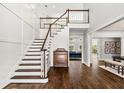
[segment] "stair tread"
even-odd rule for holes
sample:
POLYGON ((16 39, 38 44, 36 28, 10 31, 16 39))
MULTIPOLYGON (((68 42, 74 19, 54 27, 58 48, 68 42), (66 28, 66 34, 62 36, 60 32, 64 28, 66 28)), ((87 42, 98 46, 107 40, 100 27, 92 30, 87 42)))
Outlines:
POLYGON ((36 63, 34 64, 29 63, 25 64, 21 64, 18 66, 40 66, 42 64, 40 63, 36 63))
POLYGON ((46 40, 44 39, 34 39, 37 40, 46 40))
POLYGON ((14 76, 10 79, 42 79, 41 76, 29 76, 23 75, 25 76, 14 76))
POLYGON ((19 69, 14 72, 41 72, 41 69, 19 69))
POLYGON ((41 54, 25 54, 25 56, 41 56, 41 54))
POLYGON ((33 50, 29 50, 26 52, 42 52, 39 50, 35 50, 31 51, 33 50))
POLYGON ((44 44, 31 44, 34 46, 42 46, 44 44))
POLYGON ((29 47, 29 49, 41 49, 43 47, 29 47))
POLYGON ((45 43, 43 42, 39 42, 41 41, 37 42, 35 41, 32 43, 45 43))
POLYGON ((26 58, 22 59, 23 61, 28 60, 33 61, 37 60, 35 61, 40 61, 42 59, 38 58, 26 58))

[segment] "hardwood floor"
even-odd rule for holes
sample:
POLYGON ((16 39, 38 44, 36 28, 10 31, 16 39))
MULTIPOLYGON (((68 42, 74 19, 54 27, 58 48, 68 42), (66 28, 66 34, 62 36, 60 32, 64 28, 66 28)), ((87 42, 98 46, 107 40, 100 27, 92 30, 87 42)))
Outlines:
POLYGON ((71 61, 70 64, 69 68, 51 68, 51 71, 49 73, 49 82, 45 84, 15 84, 10 84, 5 87, 5 89, 109 89, 123 89, 124 87, 124 79, 117 76, 107 71, 100 68, 95 64, 90 67, 90 68, 80 63, 82 62, 79 61, 71 61))

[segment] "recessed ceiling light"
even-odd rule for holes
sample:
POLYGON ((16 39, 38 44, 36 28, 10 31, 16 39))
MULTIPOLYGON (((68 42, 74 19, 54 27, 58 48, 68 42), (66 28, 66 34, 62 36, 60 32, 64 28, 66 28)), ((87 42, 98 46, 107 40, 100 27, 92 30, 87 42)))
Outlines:
POLYGON ((47 5, 44 6, 47 7, 47 5))
POLYGON ((54 5, 51 7, 56 8, 56 6, 54 5))
POLYGON ((33 10, 36 6, 33 4, 30 5, 33 10))
POLYGON ((26 4, 25 7, 29 9, 32 7, 28 4, 26 4))

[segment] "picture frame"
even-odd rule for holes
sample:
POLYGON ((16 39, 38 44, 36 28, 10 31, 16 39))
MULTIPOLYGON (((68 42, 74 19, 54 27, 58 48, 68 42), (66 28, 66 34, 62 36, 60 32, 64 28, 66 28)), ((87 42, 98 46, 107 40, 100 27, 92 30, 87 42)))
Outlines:
POLYGON ((121 42, 119 41, 105 41, 105 54, 120 54, 121 52, 121 47, 120 49, 121 45, 121 42))
POLYGON ((105 48, 105 54, 109 54, 110 53, 110 49, 109 48, 105 48))
POLYGON ((110 49, 112 51, 109 53, 113 54, 116 54, 116 49, 114 47, 110 49))
POLYGON ((117 43, 116 41, 116 47, 120 48, 121 44, 122 43, 118 41, 117 43))
POLYGON ((112 48, 115 47, 116 47, 116 42, 112 41, 111 40, 110 45, 112 48))
POLYGON ((120 48, 116 48, 116 53, 119 54, 121 53, 121 49, 120 48))
POLYGON ((105 48, 110 47, 110 41, 105 41, 105 48))

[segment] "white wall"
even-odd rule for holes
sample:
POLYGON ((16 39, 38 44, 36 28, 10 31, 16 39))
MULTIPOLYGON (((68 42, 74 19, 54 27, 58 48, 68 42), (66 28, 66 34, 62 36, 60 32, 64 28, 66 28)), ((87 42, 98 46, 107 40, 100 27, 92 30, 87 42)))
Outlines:
MULTIPOLYGON (((92 34, 92 37, 95 38, 99 39, 104 38, 120 38, 121 40, 121 56, 124 56, 124 42, 123 44, 124 40, 124 31, 118 31, 114 30, 116 31, 98 31, 92 34)), ((98 43, 99 45, 101 44, 99 43, 98 43)), ((101 41, 101 43, 102 43, 102 42, 101 41)))
POLYGON ((45 10, 48 11, 47 15, 50 16, 50 15, 55 16, 59 16, 63 14, 67 9, 83 9, 83 3, 58 3, 54 4, 47 4, 48 6, 49 7, 45 10), (57 7, 54 8, 52 7, 53 5, 57 7))
POLYGON ((120 38, 114 38, 108 37, 110 38, 104 37, 106 38, 99 38, 98 41, 98 45, 99 49, 98 52, 99 50, 98 55, 99 59, 111 59, 112 61, 112 56, 120 56, 120 54, 105 54, 105 42, 108 41, 112 41, 117 42, 115 41, 120 41, 120 38))
POLYGON ((56 50, 58 48, 66 48, 64 49, 68 50, 69 44, 69 28, 66 27, 64 30, 63 28, 59 34, 58 32, 58 36, 57 34, 53 40, 53 50, 56 50))
POLYGON ((84 5, 84 9, 89 9, 90 11, 90 27, 89 31, 93 31, 103 25, 107 23, 117 17, 124 13, 124 4, 122 3, 85 3, 84 5))
POLYGON ((87 33, 85 30, 84 35, 84 39, 83 37, 84 41, 84 49, 83 47, 84 53, 84 62, 82 62, 88 66, 90 66, 90 63, 92 63, 91 60, 92 60, 91 57, 91 44, 92 40, 91 42, 92 38, 92 35, 87 33))
POLYGON ((59 34, 55 36, 52 41, 51 54, 51 66, 53 66, 53 51, 54 51, 58 48, 63 48, 67 51, 69 51, 69 29, 67 26, 64 30, 63 28, 62 31, 57 33, 59 34))
POLYGON ((39 38, 44 39, 45 39, 46 35, 48 31, 48 29, 41 29, 39 30, 40 32, 39 38))
POLYGON ((35 37, 36 33, 38 33, 39 26, 36 25, 39 24, 38 21, 39 20, 30 7, 28 4, 0 4, 0 65, 0 88, 2 88, 5 84, 9 83, 9 79, 10 79, 14 71, 15 70, 18 63, 21 62, 21 59, 25 52, 28 46, 32 41, 35 37), (28 5, 29 7, 27 7, 28 5))
POLYGON ((118 31, 114 30, 116 31, 98 31, 94 33, 92 33, 92 37, 94 38, 98 38, 107 37, 105 38, 110 37, 114 37, 112 38, 117 37, 123 37, 124 33, 123 31, 118 31))

